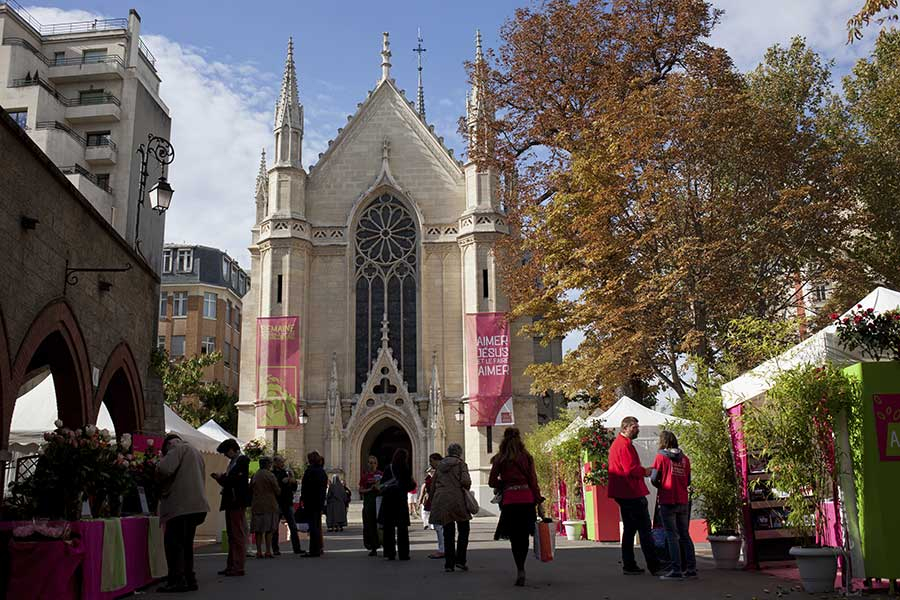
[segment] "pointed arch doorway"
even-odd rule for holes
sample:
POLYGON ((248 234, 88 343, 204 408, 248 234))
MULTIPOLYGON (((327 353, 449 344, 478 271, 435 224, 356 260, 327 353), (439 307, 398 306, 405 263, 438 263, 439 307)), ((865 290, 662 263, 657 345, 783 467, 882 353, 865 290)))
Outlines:
POLYGON ((400 423, 389 417, 384 417, 373 424, 363 437, 360 447, 360 465, 365 464, 370 455, 377 456, 379 463, 379 469, 383 470, 390 462, 396 449, 403 448, 408 452, 411 466, 415 464, 413 454, 413 443, 408 433, 400 423))

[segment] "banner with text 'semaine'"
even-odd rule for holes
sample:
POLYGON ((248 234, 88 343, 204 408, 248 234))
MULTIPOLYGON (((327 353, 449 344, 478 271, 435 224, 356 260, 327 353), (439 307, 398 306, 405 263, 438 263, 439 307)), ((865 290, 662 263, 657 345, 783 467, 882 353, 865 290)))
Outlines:
POLYGON ((468 374, 468 394, 470 409, 470 426, 505 426, 514 424, 512 404, 510 361, 510 344, 509 325, 505 313, 478 313, 466 315, 465 322, 468 374))
POLYGON ((287 317, 262 317, 257 319, 257 392, 256 413, 257 427, 264 429, 290 429, 299 427, 298 409, 300 357, 300 336, 299 317, 289 316, 287 317))

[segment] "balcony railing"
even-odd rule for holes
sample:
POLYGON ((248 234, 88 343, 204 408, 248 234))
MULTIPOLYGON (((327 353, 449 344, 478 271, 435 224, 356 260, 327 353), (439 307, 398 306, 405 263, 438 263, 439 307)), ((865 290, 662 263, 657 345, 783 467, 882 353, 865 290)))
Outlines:
POLYGON ((42 36, 99 31, 105 31, 119 29, 127 29, 128 20, 124 18, 110 19, 98 19, 85 21, 46 25, 40 24, 17 0, 4 0, 3 4, 5 4, 42 36))
POLYGON ((151 67, 155 72, 156 68, 156 58, 145 44, 142 38, 139 38, 139 52, 144 56, 151 67))
POLYGON ((53 129, 63 131, 69 135, 83 146, 87 146, 87 140, 75 131, 66 125, 57 121, 40 121, 36 123, 35 128, 39 130, 42 129, 53 129))
POLYGON ((126 66, 121 56, 114 55, 92 56, 82 56, 76 57, 55 59, 47 63, 52 67, 59 66, 81 65, 90 64, 116 64, 123 68, 126 66))
POLYGON ((45 64, 49 66, 52 61, 41 53, 41 52, 25 39, 15 37, 3 38, 3 45, 13 45, 23 47, 27 49, 45 64))
POLYGON ((64 96, 53 86, 47 81, 39 77, 16 79, 12 81, 10 87, 16 88, 21 87, 26 87, 38 85, 49 92, 63 105, 68 107, 79 106, 105 104, 113 104, 117 106, 121 106, 121 102, 113 93, 93 94, 85 95, 78 98, 68 98, 64 96))
POLYGON ((86 140, 86 147, 110 147, 113 151, 117 151, 117 146, 110 138, 106 137, 100 137, 96 138, 90 138, 86 140))
POLYGON ((75 165, 58 167, 60 171, 65 174, 78 174, 86 178, 99 188, 111 194, 111 189, 107 184, 103 184, 99 182, 96 176, 80 165, 76 164, 75 165))

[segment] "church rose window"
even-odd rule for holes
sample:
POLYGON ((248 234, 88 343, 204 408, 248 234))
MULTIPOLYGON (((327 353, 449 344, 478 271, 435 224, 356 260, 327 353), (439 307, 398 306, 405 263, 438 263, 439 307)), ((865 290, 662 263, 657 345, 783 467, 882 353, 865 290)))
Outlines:
POLYGON ((416 392, 417 385, 416 342, 417 242, 416 226, 409 212, 400 201, 387 193, 372 201, 363 212, 358 222, 355 239, 356 319, 356 393, 360 393, 366 382, 369 368, 376 358, 381 342, 381 322, 386 312, 389 324, 389 345, 411 393, 416 392))

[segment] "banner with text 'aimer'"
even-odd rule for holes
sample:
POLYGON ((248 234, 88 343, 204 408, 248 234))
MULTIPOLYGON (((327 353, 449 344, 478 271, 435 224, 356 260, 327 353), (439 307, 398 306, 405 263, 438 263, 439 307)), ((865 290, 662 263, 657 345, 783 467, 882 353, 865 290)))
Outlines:
POLYGON ((510 360, 510 345, 509 324, 506 318, 506 313, 476 313, 466 315, 465 320, 468 378, 468 394, 470 409, 470 426, 513 425, 510 360))

